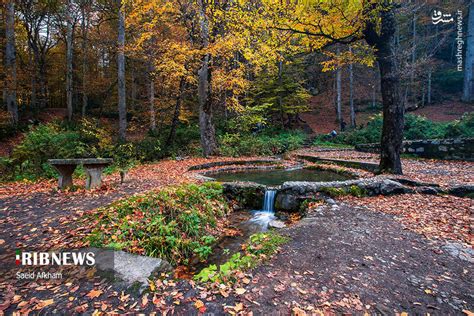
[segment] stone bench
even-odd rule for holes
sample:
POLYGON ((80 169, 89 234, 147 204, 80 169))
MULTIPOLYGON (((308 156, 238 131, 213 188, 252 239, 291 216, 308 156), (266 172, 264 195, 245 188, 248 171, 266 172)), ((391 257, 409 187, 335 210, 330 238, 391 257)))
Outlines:
POLYGON ((72 186, 73 182, 72 175, 77 166, 82 164, 85 170, 87 178, 86 181, 86 189, 90 189, 101 186, 101 176, 104 168, 111 164, 114 160, 110 158, 78 158, 76 159, 49 159, 48 162, 58 171, 59 175, 58 188, 63 189, 72 186))

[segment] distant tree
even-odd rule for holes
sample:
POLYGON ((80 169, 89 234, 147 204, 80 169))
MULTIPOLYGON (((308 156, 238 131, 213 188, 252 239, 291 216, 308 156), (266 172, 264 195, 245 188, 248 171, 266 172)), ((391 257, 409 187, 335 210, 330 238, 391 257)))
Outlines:
POLYGON ((123 5, 121 0, 117 0, 118 26, 117 56, 118 99, 119 127, 119 140, 124 141, 126 140, 127 118, 126 102, 125 71, 125 24, 124 11, 123 5))
POLYGON ((18 121, 17 87, 17 76, 15 32, 15 2, 12 0, 6 2, 6 8, 5 35, 6 33, 5 53, 6 91, 6 99, 7 109, 11 117, 12 123, 16 125, 18 121))

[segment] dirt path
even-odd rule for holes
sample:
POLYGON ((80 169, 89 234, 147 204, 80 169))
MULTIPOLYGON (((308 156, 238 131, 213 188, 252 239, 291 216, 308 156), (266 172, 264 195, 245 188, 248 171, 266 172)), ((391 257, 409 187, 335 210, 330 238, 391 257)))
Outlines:
POLYGON ((258 314, 287 314, 295 307, 309 311, 329 307, 337 313, 344 312, 360 313, 364 310, 375 311, 392 315, 396 312, 408 311, 412 314, 461 314, 462 309, 474 310, 473 276, 473 267, 471 263, 453 257, 439 250, 442 243, 431 242, 405 229, 389 215, 367 211, 362 208, 341 205, 339 206, 325 206, 304 219, 300 224, 285 231, 292 238, 291 242, 283 247, 282 252, 254 272, 254 279, 259 281, 248 290, 251 294, 249 299, 259 304, 246 302, 246 306, 258 314))

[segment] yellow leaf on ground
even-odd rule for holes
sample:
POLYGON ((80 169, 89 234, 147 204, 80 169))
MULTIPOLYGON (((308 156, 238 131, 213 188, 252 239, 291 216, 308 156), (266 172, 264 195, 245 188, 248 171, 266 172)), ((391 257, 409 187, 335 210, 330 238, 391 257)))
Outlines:
POLYGON ((238 312, 243 310, 243 303, 239 303, 235 305, 234 308, 235 311, 238 312))
POLYGON ((204 303, 200 300, 196 300, 194 304, 197 309, 201 309, 200 308, 204 307, 204 303))
POLYGON ((154 282, 153 281, 149 281, 149 286, 151 291, 155 291, 156 290, 156 286, 154 282))
POLYGON ((41 301, 40 306, 41 304, 42 309, 43 308, 50 305, 54 303, 54 299, 47 299, 49 300, 45 300, 41 301))
POLYGON ((235 291, 236 294, 240 295, 245 293, 247 291, 243 288, 237 288, 235 291))
POLYGON ((294 307, 292 310, 292 315, 297 316, 305 316, 307 315, 305 311, 298 307, 294 307))

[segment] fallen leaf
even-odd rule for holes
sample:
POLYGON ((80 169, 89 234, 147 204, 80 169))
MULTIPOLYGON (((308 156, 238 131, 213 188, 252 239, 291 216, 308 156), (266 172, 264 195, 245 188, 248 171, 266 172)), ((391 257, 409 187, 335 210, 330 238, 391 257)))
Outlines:
POLYGON ((243 288, 237 288, 235 291, 236 294, 241 295, 245 293, 247 291, 243 288))
POLYGON ((90 291, 86 296, 90 298, 91 299, 95 298, 100 296, 103 292, 102 290, 96 290, 94 289, 90 291))
POLYGON ((238 303, 232 308, 237 312, 242 311, 243 309, 243 303, 238 303))
POLYGON ((307 315, 305 311, 300 308, 295 306, 292 310, 292 315, 299 316, 305 316, 307 315))
POLYGON ((142 307, 145 307, 148 303, 148 294, 145 294, 142 298, 142 307))

